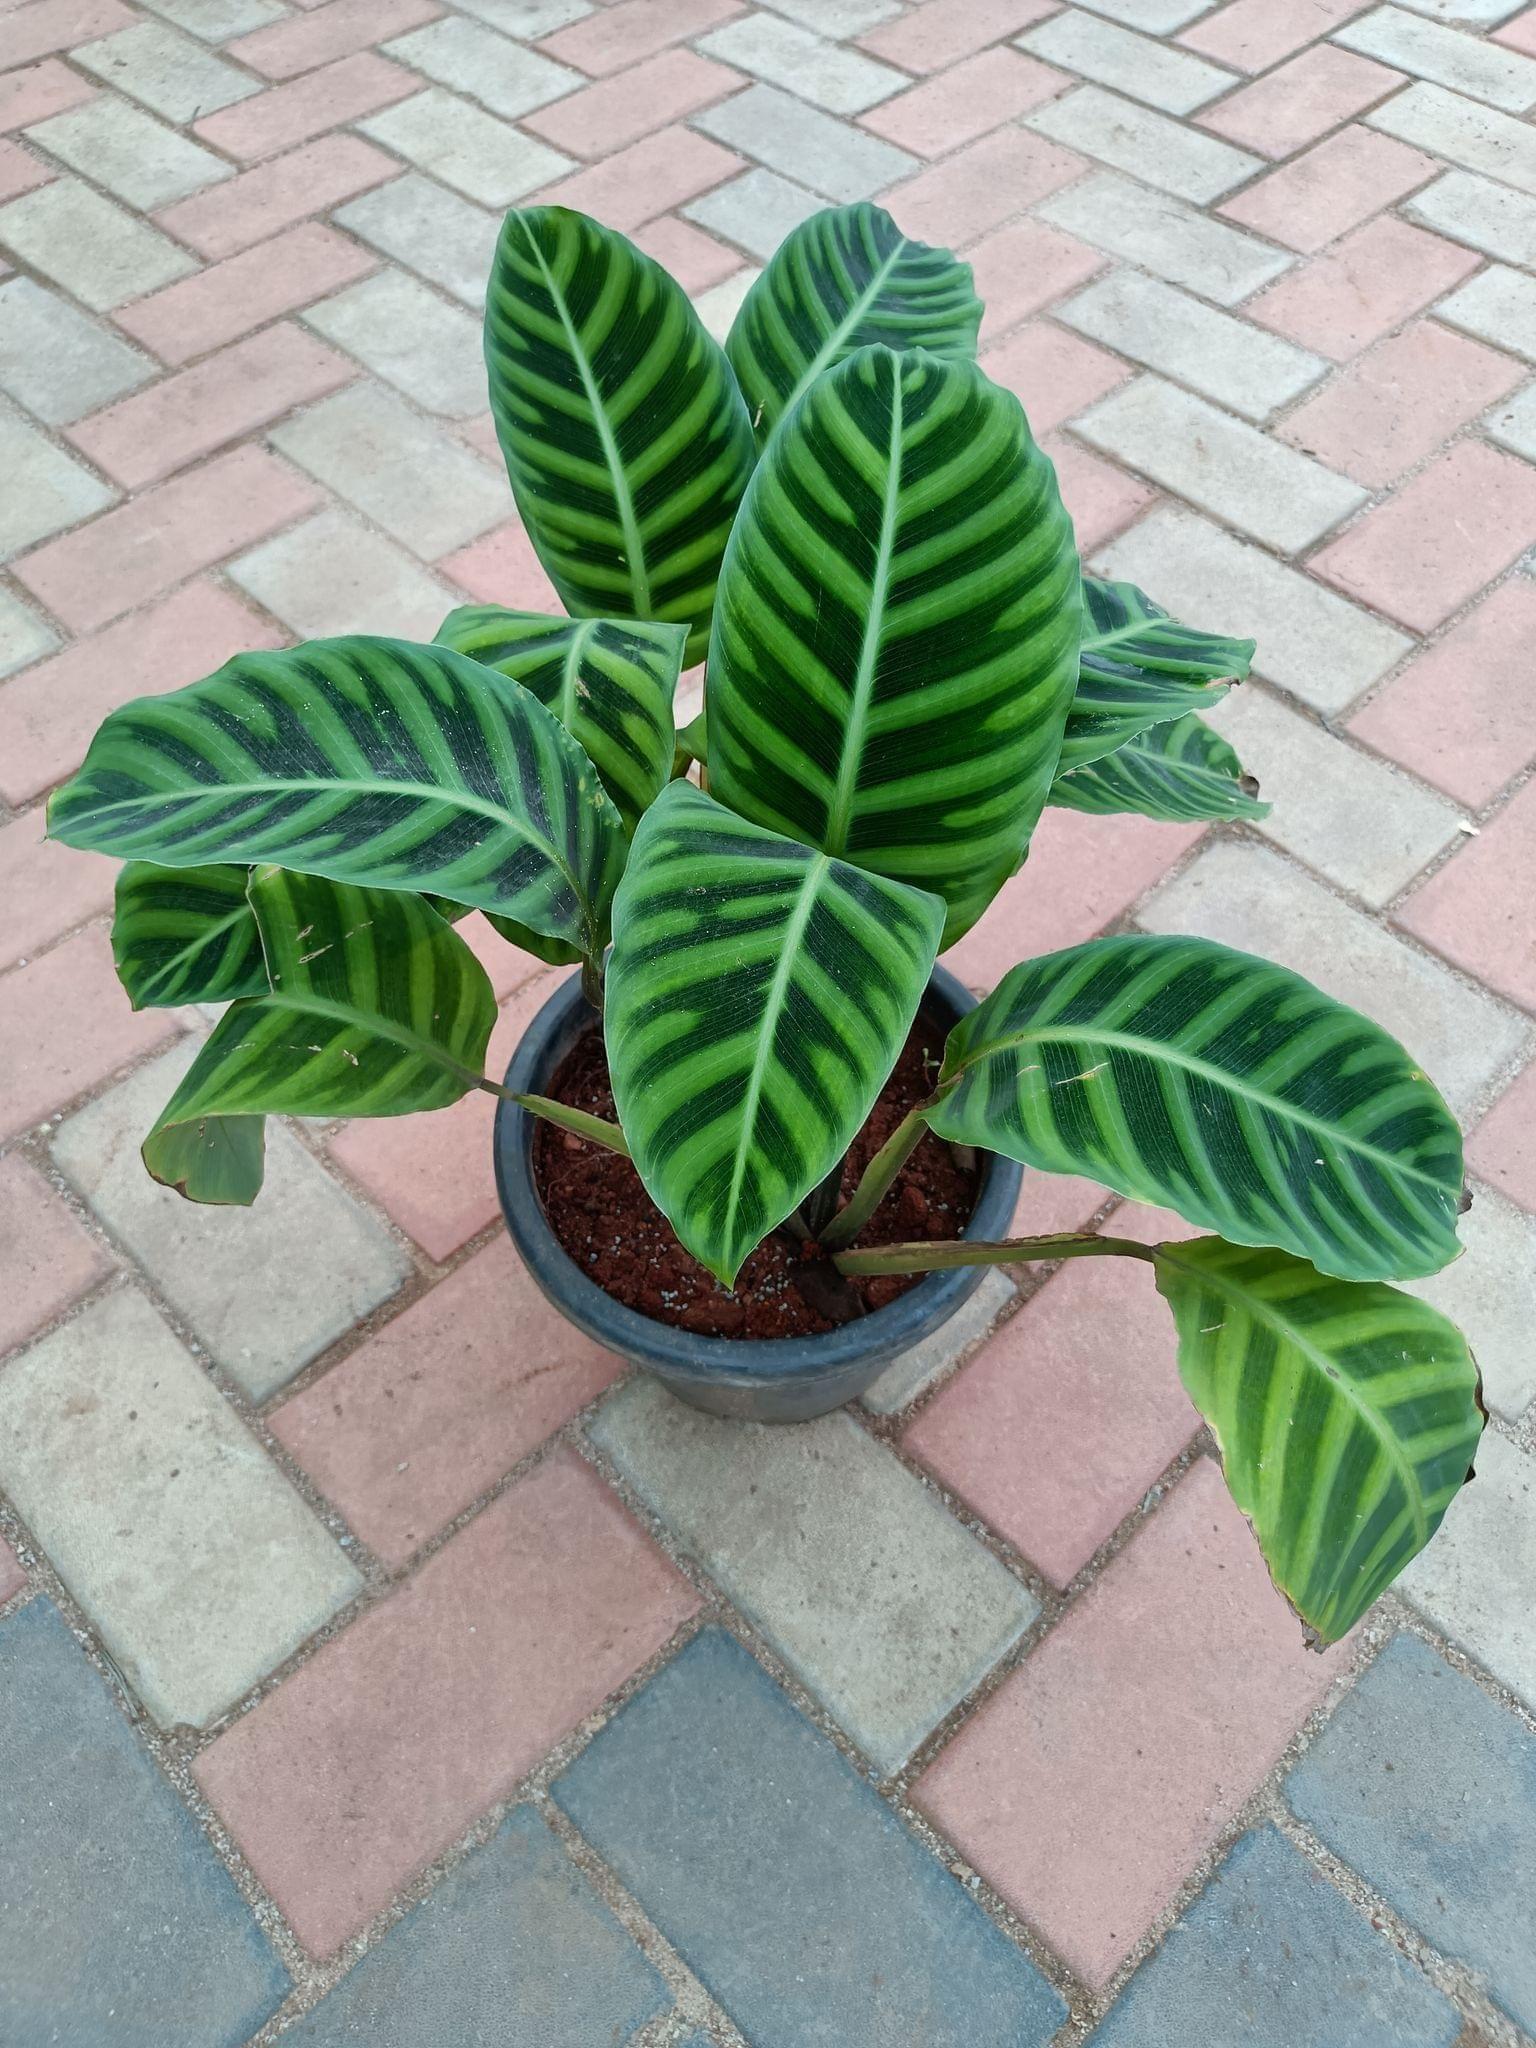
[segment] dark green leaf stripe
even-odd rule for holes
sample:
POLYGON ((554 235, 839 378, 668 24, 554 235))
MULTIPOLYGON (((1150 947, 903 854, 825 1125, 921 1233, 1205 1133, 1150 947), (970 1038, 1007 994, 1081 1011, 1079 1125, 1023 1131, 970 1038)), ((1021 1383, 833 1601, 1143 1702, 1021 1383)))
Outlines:
POLYGON ((687 636, 685 627, 651 622, 557 618, 480 605, 459 608, 450 614, 434 638, 531 690, 588 753, 629 832, 670 777, 675 747, 673 698, 687 636))
POLYGON ((1247 677, 1256 643, 1184 627, 1133 585, 1084 577, 1082 586, 1084 615, 1078 686, 1069 715, 1061 756, 1062 767, 1076 766, 1118 749, 1140 731, 1191 711, 1208 710, 1226 694, 1226 683, 1247 677))
POLYGON ((272 984, 267 995, 239 1000, 227 1010, 161 1116, 155 1133, 268 1112, 315 1116, 393 1116, 444 1106, 459 1099, 480 1077, 497 1007, 489 979, 464 939, 420 898, 397 892, 362 889, 268 868, 254 873, 249 889, 272 984))
POLYGON ((1051 465, 1034 444, 1018 402, 967 362, 866 348, 818 380, 772 439, 752 480, 727 552, 709 658, 707 706, 710 792, 742 815, 869 870, 943 895, 948 906, 945 945, 962 934, 1021 861, 1051 781, 1078 667, 1078 559, 1051 465))
POLYGON ((484 332, 492 411, 520 513, 536 551, 572 614, 681 622, 690 627, 689 660, 703 656, 721 554, 755 455, 746 409, 726 359, 673 279, 627 240, 581 214, 557 206, 509 212, 502 226, 488 288, 484 332))
POLYGON ((227 1000, 264 991, 268 985, 259 937, 246 894, 248 871, 243 865, 174 869, 131 861, 118 873, 112 943, 117 973, 135 1008, 227 1000))
POLYGON ((747 294, 733 324, 725 349, 745 398, 760 445, 817 376, 866 345, 883 344, 897 350, 923 348, 937 355, 974 359, 982 307, 974 291, 970 267, 948 252, 906 237, 885 210, 866 202, 817 212, 790 233, 747 294))
POLYGON ((99 729, 81 770, 50 801, 49 832, 72 845, 177 867, 263 861, 372 887, 432 893, 515 918, 537 932, 594 954, 606 943, 608 905, 626 854, 622 824, 586 754, 529 691, 510 690, 485 668, 448 648, 358 636, 239 656, 201 683, 122 706, 99 729))
POLYGON ((1229 1489, 1253 1526, 1276 1584, 1323 1643, 1343 1636, 1429 1540, 1469 1472, 1484 1421, 1476 1367, 1460 1332, 1428 1305, 1387 1286, 1330 1280, 1283 1252, 1235 1246, 1216 1238, 1159 1246, 1155 1257, 1156 1282, 1175 1313, 1182 1381, 1216 1436, 1229 1489))
POLYGON ((1049 1171, 1084 1175, 1131 1197, 1162 1205, 1239 1243, 1283 1246, 1342 1278, 1425 1276, 1453 1259, 1462 1170, 1460 1132, 1437 1092, 1389 1034, 1283 967, 1195 938, 1126 936, 1091 942, 1017 966, 951 1033, 931 1126, 943 1137, 992 1149, 1049 1171))
POLYGON ((603 1024, 618 1113, 643 1182, 687 1249, 729 1286, 747 1254, 822 1181, 856 1136, 900 1052, 930 974, 943 919, 939 899, 862 872, 741 820, 683 781, 673 782, 643 820, 617 897, 603 1024))
POLYGON ((1193 713, 1143 730, 1119 750, 1083 764, 1058 770, 1050 795, 1051 805, 1096 814, 1131 812, 1162 820, 1187 821, 1227 818, 1259 819, 1269 814, 1270 804, 1257 800, 1258 781, 1246 774, 1233 748, 1193 713))

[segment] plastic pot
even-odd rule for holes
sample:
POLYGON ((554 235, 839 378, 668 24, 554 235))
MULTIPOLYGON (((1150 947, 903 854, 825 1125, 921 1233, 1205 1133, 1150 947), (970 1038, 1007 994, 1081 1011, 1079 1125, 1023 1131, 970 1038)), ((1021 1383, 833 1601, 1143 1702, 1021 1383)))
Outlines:
MULTIPOLYGON (((974 1267, 929 1274, 894 1302, 831 1332, 805 1338, 739 1339, 695 1334, 652 1319, 610 1297, 571 1260, 549 1224, 533 1178, 532 1147, 537 1120, 511 1101, 498 1104, 494 1136, 496 1181, 509 1232, 536 1284, 567 1318, 599 1344, 656 1374, 679 1398, 714 1414, 771 1422, 803 1421, 828 1412, 859 1396, 897 1357, 931 1335, 956 1314, 980 1283, 984 1268, 974 1267)), ((574 974, 553 994, 529 1025, 508 1067, 505 1086, 519 1093, 545 1093, 561 1061, 593 1021, 574 974)), ((1017 1163, 983 1154, 981 1188, 965 1235, 990 1240, 1007 1235, 1023 1175, 1017 1163)), ((922 1005, 923 1015, 946 1031, 975 1001, 952 975, 936 967, 922 1005)))

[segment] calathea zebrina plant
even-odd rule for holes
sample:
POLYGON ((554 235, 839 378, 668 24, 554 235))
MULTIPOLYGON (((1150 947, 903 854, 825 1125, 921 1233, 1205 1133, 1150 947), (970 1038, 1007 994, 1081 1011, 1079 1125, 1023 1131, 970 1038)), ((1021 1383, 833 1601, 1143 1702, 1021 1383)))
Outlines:
POLYGON ((618 1124, 529 1097, 528 1107, 628 1156, 682 1244, 729 1288, 751 1248, 780 1228, 849 1274, 1106 1254, 1149 1260, 1178 1327, 1180 1368, 1276 1579, 1319 1639, 1339 1637, 1429 1538, 1468 1471, 1482 1422, 1477 1373, 1462 1337, 1430 1307, 1388 1283, 1430 1274, 1456 1255, 1461 1142, 1441 1096, 1392 1038, 1286 969, 1196 938, 1115 936, 1020 964, 952 1032, 933 1083, 834 1214, 826 1191, 902 1049, 936 960, 1020 868, 1046 804, 1191 820, 1258 816, 1252 782, 1201 716, 1247 668, 1252 645, 1182 627, 1131 586, 1084 579, 1054 477, 1019 404, 976 366, 978 308, 967 267, 863 205, 820 214, 795 231, 748 294, 723 352, 670 277, 623 238, 560 208, 510 214, 491 275, 485 333, 492 405, 521 517, 570 616, 550 619, 480 605, 451 613, 431 646, 355 636, 238 657, 204 682, 115 711, 49 812, 54 837, 123 857, 114 950, 135 1003, 230 1002, 144 1145, 149 1171, 196 1201, 250 1202, 261 1180, 263 1115, 402 1115, 498 1085, 481 1072, 496 1005, 457 921, 474 910, 544 960, 577 964, 602 1022, 618 1124), (1174 1209, 1208 1235, 1156 1246, 1105 1236, 854 1246, 923 1132, 1174 1209), (707 657, 705 711, 678 742, 672 710, 680 669, 707 657))

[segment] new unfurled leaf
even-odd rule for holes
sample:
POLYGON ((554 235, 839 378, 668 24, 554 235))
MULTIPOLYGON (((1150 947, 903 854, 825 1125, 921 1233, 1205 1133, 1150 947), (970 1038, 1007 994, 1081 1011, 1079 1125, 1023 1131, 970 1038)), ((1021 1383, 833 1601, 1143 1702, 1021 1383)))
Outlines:
POLYGON ((608 973, 603 1023, 617 1110, 641 1179, 687 1249, 729 1286, 748 1253, 816 1187, 849 1149, 902 1049, 932 968, 944 913, 938 899, 852 867, 740 819, 682 780, 671 783, 642 821, 615 905, 614 946, 608 973))
POLYGON ((261 992, 268 984, 256 923, 247 898, 247 867, 225 865, 176 869, 133 860, 121 869, 116 886, 112 944, 117 974, 135 1008, 221 1001, 261 992))
POLYGON ((1133 584, 1084 577, 1082 585, 1083 621, 1078 680, 1061 751, 1061 768, 1075 767, 1121 748, 1139 732, 1191 712, 1208 710, 1226 695, 1227 683, 1247 677, 1255 649, 1255 642, 1196 630, 1178 623, 1133 584))
POLYGON ((819 379, 771 439, 745 497, 722 572, 707 678, 710 793, 739 814, 855 865, 945 897, 947 946, 966 930, 1021 861, 1052 779, 1076 676, 1080 614, 1076 549, 1051 466, 1033 442, 1019 402, 967 362, 865 348, 819 379))
POLYGON ((1058 771, 1049 796, 1051 805, 1094 814, 1133 813, 1160 820, 1187 821, 1228 818, 1259 819, 1269 814, 1270 804, 1257 800, 1258 781, 1246 774, 1232 746, 1193 713, 1146 728, 1113 753, 1058 771))
POLYGON ((1094 941, 1017 966, 950 1034, 930 1126, 945 1138, 994 1150, 1044 1170, 1085 1176, 1132 1198, 1164 1206, 1241 1244, 1282 1246, 1341 1278, 1421 1277, 1457 1255, 1455 1227, 1462 1181, 1461 1135, 1443 1100, 1402 1048, 1382 1029, 1285 968, 1201 939, 1126 935, 1094 941))
POLYGON ((1484 1421, 1477 1370, 1462 1334, 1429 1305, 1386 1285, 1329 1279, 1287 1253, 1204 1238, 1155 1248, 1154 1272, 1178 1324, 1180 1377, 1216 1437, 1229 1489, 1253 1527, 1273 1578, 1322 1644, 1342 1637, 1426 1544, 1470 1470, 1484 1421))

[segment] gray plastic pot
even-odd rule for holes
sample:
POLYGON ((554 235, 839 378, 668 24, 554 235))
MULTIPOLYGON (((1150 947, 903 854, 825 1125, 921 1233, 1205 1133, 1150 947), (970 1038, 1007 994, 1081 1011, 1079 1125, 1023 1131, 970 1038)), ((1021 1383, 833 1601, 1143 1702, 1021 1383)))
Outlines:
MULTIPOLYGON (((742 1340, 695 1334, 649 1318, 612 1298, 573 1263, 549 1224, 532 1175, 532 1148, 537 1119, 504 1099, 498 1104, 494 1140, 497 1188, 510 1235, 541 1291, 567 1318, 596 1342, 656 1374, 679 1398, 714 1414, 771 1422, 803 1421, 828 1412, 861 1395, 895 1358, 924 1340, 954 1316, 980 1283, 984 1269, 976 1266, 927 1275, 896 1301, 834 1331, 808 1338, 742 1340)), ((506 1086, 517 1093, 545 1093, 559 1064, 593 1020, 574 975, 553 994, 530 1024, 507 1069, 506 1086)), ((1017 1163, 983 1154, 982 1182, 966 1236, 992 1240, 1008 1233, 1022 1177, 1017 1163)), ((923 1002, 923 1014, 945 1031, 975 1002, 949 972, 936 967, 923 1002)))

